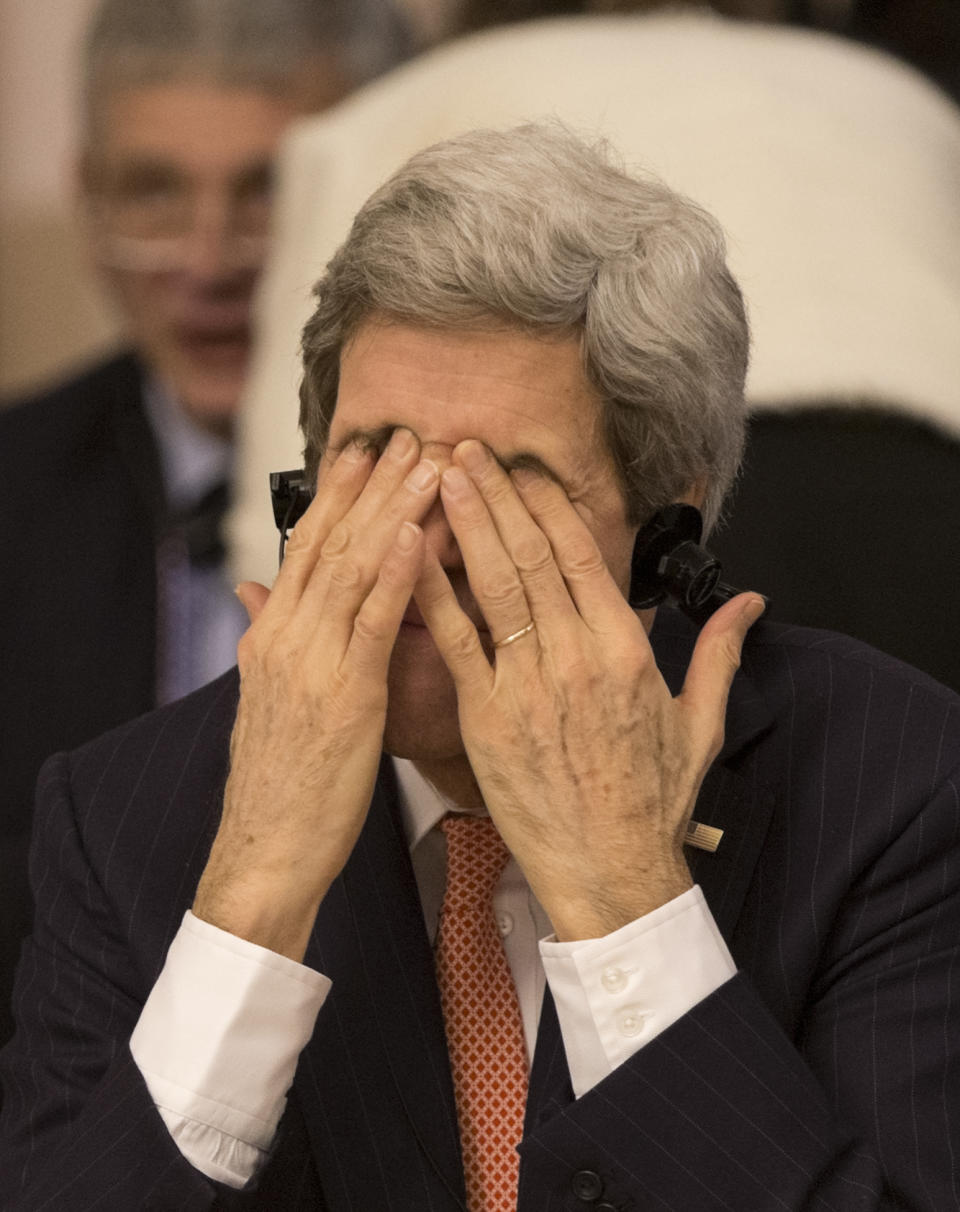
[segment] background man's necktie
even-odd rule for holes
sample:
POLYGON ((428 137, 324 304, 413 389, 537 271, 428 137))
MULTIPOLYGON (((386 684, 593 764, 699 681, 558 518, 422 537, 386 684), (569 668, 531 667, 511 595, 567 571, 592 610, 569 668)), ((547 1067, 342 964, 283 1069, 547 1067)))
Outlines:
POLYGON ((158 534, 156 558, 157 576, 157 612, 156 698, 158 703, 165 703, 186 693, 199 684, 195 669, 197 659, 195 633, 196 594, 191 592, 192 584, 198 576, 208 578, 223 561, 225 550, 221 529, 229 503, 230 493, 227 481, 218 481, 196 502, 168 514, 158 534))
POLYGON ((458 1112, 469 1212, 515 1212, 519 1164, 516 1146, 521 1138, 527 1089, 528 1067, 518 998, 494 916, 492 895, 510 855, 489 817, 447 816, 440 825, 447 838, 447 882, 437 943, 437 970, 458 1112))

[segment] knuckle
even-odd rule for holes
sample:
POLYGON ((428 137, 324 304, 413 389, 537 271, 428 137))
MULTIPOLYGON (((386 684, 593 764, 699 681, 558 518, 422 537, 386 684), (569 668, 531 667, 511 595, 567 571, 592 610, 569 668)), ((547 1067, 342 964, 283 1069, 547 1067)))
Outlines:
POLYGON ((471 624, 458 625, 447 637, 447 654, 450 660, 455 663, 463 663, 474 655, 478 641, 476 633, 471 624))
POLYGON ((332 584, 341 589, 352 589, 359 585, 363 578, 363 570, 361 566, 356 560, 341 556, 333 561, 330 575, 332 584))
POLYGON ((593 576, 604 569, 604 562, 596 543, 584 536, 578 536, 564 547, 561 557, 561 567, 565 576, 577 578, 593 576))
POLYGON ((288 533, 285 551, 286 556, 295 556, 302 552, 310 549, 316 543, 317 535, 313 527, 308 524, 302 517, 293 530, 288 533))
POLYGON ((322 545, 320 555, 326 560, 336 559, 342 555, 350 545, 352 534, 349 526, 344 522, 340 522, 332 529, 322 545))
POLYGON ((534 573, 545 571, 553 562, 553 552, 548 539, 542 533, 538 533, 525 536, 516 543, 513 554, 514 563, 521 572, 534 573))
POLYGON ((384 641, 387 637, 387 632, 382 620, 378 618, 369 611, 361 610, 356 616, 353 629, 355 637, 362 642, 374 644, 384 641))
POLYGON ((520 581, 512 571, 503 570, 495 573, 489 573, 481 578, 479 589, 479 597, 493 606, 511 606, 519 603, 521 599, 525 601, 525 596, 520 581))

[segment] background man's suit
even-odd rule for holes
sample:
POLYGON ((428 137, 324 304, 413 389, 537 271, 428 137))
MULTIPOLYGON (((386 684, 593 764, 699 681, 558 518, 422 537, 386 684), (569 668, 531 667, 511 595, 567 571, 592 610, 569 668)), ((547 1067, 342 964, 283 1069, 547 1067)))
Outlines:
POLYGON ((155 538, 163 508, 163 490, 155 442, 143 407, 143 371, 131 354, 104 363, 47 394, 0 412, 0 489, 3 523, 0 533, 0 633, 3 637, 0 713, 2 736, 0 771, 0 853, 3 857, 0 923, 0 1042, 10 1034, 9 994, 19 947, 29 921, 26 858, 36 779, 43 760, 53 752, 74 747, 155 705, 157 610, 155 538))
MULTIPOLYGON (((960 1131, 960 700, 920 675, 842 637, 760 624, 749 637, 731 698, 725 747, 702 788, 695 816, 726 831, 717 854, 690 853, 694 869, 741 972, 576 1103, 549 994, 539 1030, 522 1153, 520 1212, 586 1208, 703 1209, 948 1209, 960 1198, 953 1154, 960 1131)), ((333 989, 300 1063, 276 1147, 256 1193, 229 1193, 208 1182, 179 1157, 125 1045, 193 892, 217 824, 238 687, 232 674, 211 686, 47 766, 43 781, 31 874, 45 908, 19 977, 16 1005, 22 1032, 1 1059, 7 1095, 1 1163, 11 1209, 260 1207, 453 1212, 462 1198, 453 1102, 433 966, 387 764, 381 772, 368 823, 347 867, 321 908, 306 960, 333 978, 333 989)), ((674 688, 681 681, 694 636, 686 621, 662 610, 654 633, 658 661, 674 688)))

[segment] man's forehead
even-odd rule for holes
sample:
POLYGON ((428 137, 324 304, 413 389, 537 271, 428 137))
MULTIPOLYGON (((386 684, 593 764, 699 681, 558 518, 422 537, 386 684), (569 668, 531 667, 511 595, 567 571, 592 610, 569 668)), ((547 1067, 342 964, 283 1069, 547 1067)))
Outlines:
POLYGON ((353 441, 381 450, 395 427, 408 427, 428 450, 431 444, 448 452, 466 438, 482 441, 507 470, 529 468, 547 476, 571 491, 589 470, 608 461, 600 429, 600 406, 582 368, 579 333, 569 330, 536 333, 502 324, 444 328, 374 316, 359 327, 341 354, 339 393, 330 429, 330 454, 334 454, 353 441))
POLYGON ((98 156, 149 156, 179 161, 226 161, 261 158, 273 155, 284 129, 302 110, 291 97, 249 85, 233 85, 206 80, 189 78, 120 85, 105 92, 95 105, 95 114, 88 133, 88 148, 98 156))

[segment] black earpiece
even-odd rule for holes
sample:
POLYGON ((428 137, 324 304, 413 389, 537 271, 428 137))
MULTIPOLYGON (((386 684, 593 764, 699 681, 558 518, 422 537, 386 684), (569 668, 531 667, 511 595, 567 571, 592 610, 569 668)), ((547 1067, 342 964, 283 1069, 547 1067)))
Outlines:
POLYGON ((282 564, 289 530, 293 528, 310 504, 313 494, 307 482, 305 472, 301 469, 270 473, 270 490, 275 524, 280 531, 279 554, 279 563, 282 564))
MULTIPOLYGON (((658 511, 637 535, 632 556, 629 602, 636 609, 652 608, 669 596, 696 623, 702 626, 714 611, 740 591, 722 582, 720 562, 698 544, 702 534, 702 517, 695 507, 677 502, 658 511)), ((301 469, 270 473, 270 488, 275 523, 280 531, 279 559, 282 564, 288 534, 310 504, 313 494, 301 469)))
POLYGON ((702 519, 698 509, 686 504, 674 503, 658 511, 637 535, 632 558, 629 600, 634 609, 652 608, 668 597, 674 599, 678 607, 701 627, 714 611, 741 591, 721 582, 721 563, 699 544, 702 533, 702 519))

